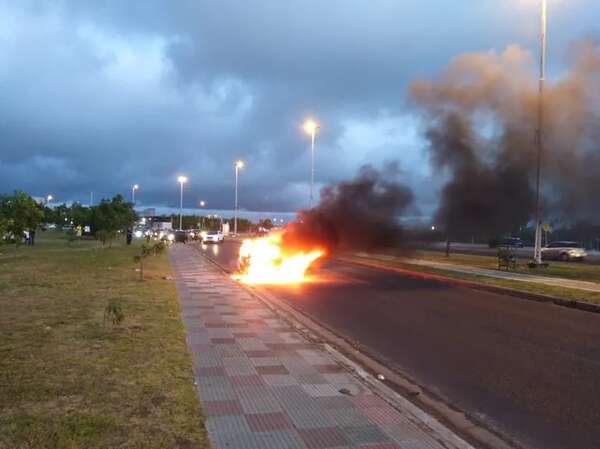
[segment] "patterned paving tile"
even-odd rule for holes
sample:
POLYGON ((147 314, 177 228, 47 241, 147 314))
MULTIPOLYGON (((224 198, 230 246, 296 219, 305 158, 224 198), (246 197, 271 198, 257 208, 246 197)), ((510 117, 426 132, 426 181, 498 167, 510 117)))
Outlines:
POLYGON ((212 449, 331 449, 352 448, 375 449, 443 449, 438 442, 377 396, 372 394, 341 366, 335 363, 327 352, 317 345, 305 340, 294 328, 246 291, 215 270, 197 254, 192 245, 174 245, 169 251, 180 297, 181 315, 187 334, 186 340, 192 354, 196 389, 199 396, 212 449), (345 389, 348 394, 341 394, 340 389, 345 389))
POLYGON ((344 446, 348 444, 348 440, 344 436, 337 428, 333 427, 327 428, 312 429, 308 430, 304 429, 299 430, 300 436, 309 449, 314 449, 331 448, 339 446, 344 446))
POLYGON ((211 416, 237 415, 241 415, 243 413, 241 405, 238 400, 224 400, 220 401, 203 401, 202 408, 205 414, 211 416))
POLYGON ((271 386, 299 386, 299 381, 294 377, 290 375, 278 374, 270 374, 262 376, 265 383, 271 386))
POLYGON ((332 397, 338 396, 342 395, 334 385, 323 383, 325 384, 303 384, 302 387, 311 397, 332 397))
POLYGON ((357 426, 364 425, 367 421, 366 417, 355 408, 331 408, 329 409, 325 409, 325 414, 331 422, 340 427, 349 426, 357 426))
POLYGON ((386 443, 390 443, 393 441, 381 431, 376 425, 370 424, 363 424, 359 425, 355 425, 345 426, 341 428, 343 435, 355 445, 377 444, 386 443))
POLYGON ((236 339, 234 338, 211 338, 211 343, 216 344, 232 344, 236 343, 236 339))
POLYGON ((325 374, 334 374, 343 372, 344 370, 342 367, 336 364, 319 364, 317 365, 313 365, 313 366, 317 371, 318 373, 325 374))
POLYGON ((269 350, 247 350, 249 351, 245 351, 247 356, 250 357, 256 358, 267 357, 273 357, 274 355, 273 351, 269 350))
POLYGON ((225 376, 225 369, 221 366, 215 366, 213 367, 198 367, 194 369, 194 374, 197 376, 202 377, 225 376))
POLYGON ((290 373, 289 372, 283 365, 273 365, 271 366, 258 366, 256 367, 256 371, 261 375, 276 374, 281 374, 285 375, 290 373))
POLYGON ((284 430, 292 428, 292 424, 286 413, 282 412, 276 412, 272 413, 250 414, 245 416, 250 428, 255 432, 265 432, 277 430, 284 430))
POLYGON ((230 379, 231 383, 234 387, 253 386, 260 386, 264 385, 262 377, 256 374, 248 375, 231 376, 230 379))

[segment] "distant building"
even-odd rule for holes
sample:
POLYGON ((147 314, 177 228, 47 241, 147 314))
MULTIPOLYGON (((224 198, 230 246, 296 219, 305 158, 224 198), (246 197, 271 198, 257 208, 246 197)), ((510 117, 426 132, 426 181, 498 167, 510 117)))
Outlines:
POLYGON ((156 215, 156 209, 154 208, 147 208, 136 212, 141 217, 155 217, 156 215))

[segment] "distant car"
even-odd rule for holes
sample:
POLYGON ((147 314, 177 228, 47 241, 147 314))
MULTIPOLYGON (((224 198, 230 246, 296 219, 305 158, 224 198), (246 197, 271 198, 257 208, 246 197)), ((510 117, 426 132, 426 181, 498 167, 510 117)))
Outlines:
POLYGON ((183 230, 178 230, 174 232, 174 240, 175 242, 186 243, 188 240, 188 232, 183 230))
POLYGON ((489 240, 488 244, 490 248, 502 247, 521 248, 525 246, 521 238, 515 237, 506 237, 502 238, 493 238, 489 240))
POLYGON ((222 243, 224 240, 224 235, 222 232, 218 231, 209 231, 203 235, 202 242, 203 243, 222 243))
POLYGON ((579 243, 571 241, 558 241, 551 243, 542 249, 542 258, 545 260, 558 260, 562 261, 583 260, 587 255, 586 251, 579 243))
POLYGON ((509 237, 502 239, 500 242, 500 246, 523 248, 525 246, 521 238, 515 237, 509 237))

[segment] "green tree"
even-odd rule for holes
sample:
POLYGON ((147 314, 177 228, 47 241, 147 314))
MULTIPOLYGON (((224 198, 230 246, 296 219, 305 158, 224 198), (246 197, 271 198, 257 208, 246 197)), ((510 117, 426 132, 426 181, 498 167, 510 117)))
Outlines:
POLYGON ((119 231, 123 231, 132 226, 136 219, 136 215, 133 209, 133 205, 125 200, 121 195, 117 195, 110 200, 104 199, 96 206, 92 207, 90 218, 92 230, 97 239, 101 241, 103 248, 107 241, 110 247, 113 241, 117 236, 119 231))
POLYGON ((15 245, 15 250, 22 242, 25 231, 35 231, 35 230, 43 218, 43 211, 30 196, 21 191, 17 191, 12 195, 4 195, 0 196, 0 216, 5 230, 2 235, 15 245))

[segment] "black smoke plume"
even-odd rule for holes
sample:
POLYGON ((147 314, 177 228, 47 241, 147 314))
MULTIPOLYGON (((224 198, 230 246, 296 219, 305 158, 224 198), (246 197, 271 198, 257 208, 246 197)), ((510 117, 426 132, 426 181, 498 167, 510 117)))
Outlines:
MULTIPOLYGON (((516 47, 511 47, 502 53, 467 54, 455 58, 436 81, 416 81, 410 88, 411 99, 423 116, 432 164, 439 177, 447 181, 442 191, 436 221, 447 229, 451 237, 489 236, 510 232, 533 219, 535 196, 536 139, 538 96, 534 57, 516 47)), ((600 223, 600 51, 594 43, 584 42, 573 46, 570 68, 560 79, 546 84, 543 106, 544 126, 543 141, 543 210, 545 218, 572 222, 583 220, 600 223)))
POLYGON ((322 189, 319 204, 314 208, 300 211, 296 221, 286 226, 283 236, 283 248, 302 248, 319 247, 327 249, 329 253, 341 250, 365 250, 398 245, 402 238, 402 229, 399 222, 400 216, 411 204, 413 195, 410 189, 397 181, 399 171, 394 163, 380 171, 368 165, 361 168, 356 179, 329 186, 322 189))

